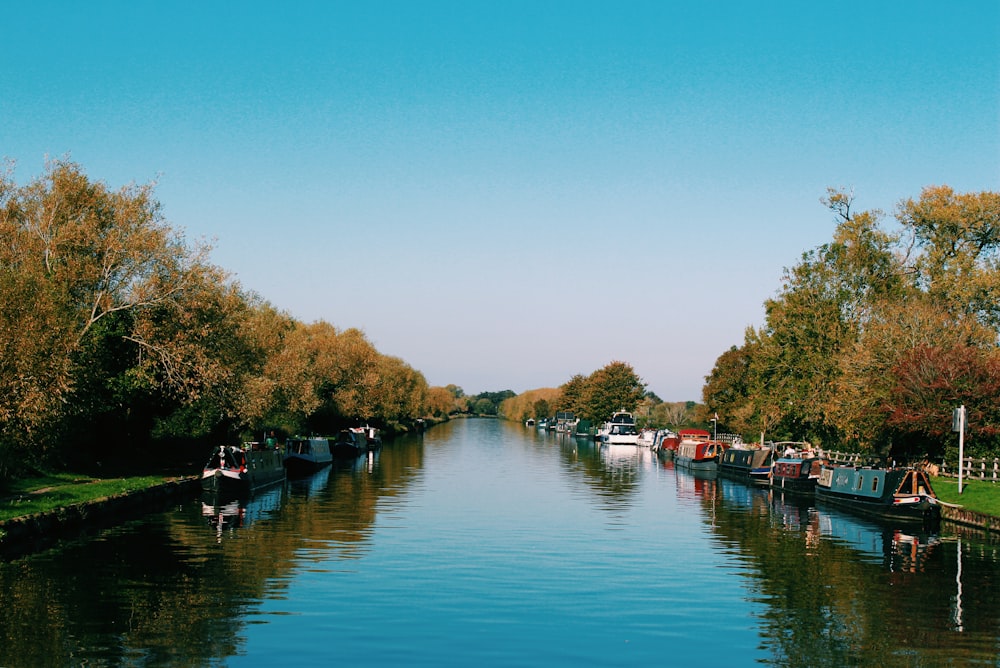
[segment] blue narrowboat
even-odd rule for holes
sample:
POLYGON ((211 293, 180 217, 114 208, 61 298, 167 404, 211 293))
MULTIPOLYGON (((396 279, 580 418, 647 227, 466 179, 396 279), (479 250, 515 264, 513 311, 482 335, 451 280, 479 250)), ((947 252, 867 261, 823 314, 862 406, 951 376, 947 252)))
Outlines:
POLYGON ((889 520, 933 524, 940 522, 941 506, 925 472, 911 468, 884 468, 825 465, 822 469, 816 488, 816 499, 860 513, 889 520))

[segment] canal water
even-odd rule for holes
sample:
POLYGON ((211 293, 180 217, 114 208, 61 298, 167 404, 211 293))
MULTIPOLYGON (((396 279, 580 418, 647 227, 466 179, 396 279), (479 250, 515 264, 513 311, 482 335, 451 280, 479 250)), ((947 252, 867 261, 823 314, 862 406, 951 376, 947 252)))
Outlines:
POLYGON ((288 482, 241 504, 218 505, 196 496, 158 514, 0 564, 0 665, 5 666, 741 666, 996 666, 1000 643, 999 548, 988 536, 944 526, 938 534, 922 534, 874 523, 714 476, 696 477, 631 446, 614 449, 497 420, 467 419, 434 427, 422 436, 397 439, 372 455, 340 463, 309 479, 288 482))

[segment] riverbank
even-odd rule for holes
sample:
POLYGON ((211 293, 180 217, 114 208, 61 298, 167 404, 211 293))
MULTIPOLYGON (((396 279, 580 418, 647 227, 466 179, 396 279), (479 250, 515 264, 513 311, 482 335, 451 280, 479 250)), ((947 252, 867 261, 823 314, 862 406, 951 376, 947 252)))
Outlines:
POLYGON ((942 519, 963 526, 980 529, 1000 534, 1000 488, 994 482, 977 480, 966 480, 963 484, 963 492, 959 495, 957 478, 935 476, 930 480, 935 492, 942 503, 942 519))
MULTIPOLYGON (((7 518, 0 520, 0 556, 10 558, 42 549, 60 540, 73 537, 89 531, 103 529, 153 511, 161 510, 179 499, 186 498, 198 490, 198 476, 191 476, 151 481, 142 487, 135 488, 121 479, 102 481, 88 479, 87 483, 93 491, 93 498, 34 512, 27 511, 33 504, 51 505, 51 499, 64 495, 58 484, 27 491, 28 500, 23 494, 5 499, 0 505, 0 509, 7 518), (108 494, 103 491, 109 487, 97 483, 108 483, 123 488, 120 492, 108 494)), ((80 482, 68 482, 65 486, 73 485, 80 486, 80 482)), ((79 500, 81 494, 78 490, 73 496, 79 500)))

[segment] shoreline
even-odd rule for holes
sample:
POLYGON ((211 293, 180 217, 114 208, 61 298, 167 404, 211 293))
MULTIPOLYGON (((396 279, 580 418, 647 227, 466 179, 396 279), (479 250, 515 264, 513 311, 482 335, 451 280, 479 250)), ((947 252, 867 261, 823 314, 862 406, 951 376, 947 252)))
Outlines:
POLYGON ((14 558, 52 546, 59 541, 84 534, 89 531, 107 528, 157 509, 162 509, 179 498, 193 495, 199 488, 199 479, 196 475, 169 480, 145 489, 127 492, 11 519, 0 522, 0 558, 7 559, 14 558))

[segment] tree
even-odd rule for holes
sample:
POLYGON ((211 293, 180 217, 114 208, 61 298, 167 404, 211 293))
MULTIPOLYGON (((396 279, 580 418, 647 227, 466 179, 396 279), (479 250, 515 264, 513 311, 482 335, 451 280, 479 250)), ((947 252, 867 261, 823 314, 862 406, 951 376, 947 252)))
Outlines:
POLYGON ((645 385, 637 375, 629 364, 619 361, 613 361, 601 369, 597 370, 588 378, 582 409, 577 415, 593 422, 608 420, 616 410, 633 411, 645 392, 645 385))
POLYGON ((664 402, 656 405, 653 409, 653 420, 655 424, 672 428, 675 430, 690 422, 693 416, 692 411, 687 402, 664 402))
MULTIPOLYGON (((581 374, 576 374, 568 381, 559 387, 561 393, 555 403, 554 409, 558 411, 568 411, 581 416, 585 415, 587 410, 586 403, 586 397, 589 391, 589 379, 581 374)), ((537 416, 542 417, 550 413, 537 416)))
POLYGON ((478 415, 496 415, 497 408, 495 403, 488 398, 484 397, 476 399, 472 407, 472 412, 478 415))
POLYGON ((959 194, 947 186, 925 188, 918 200, 906 200, 900 205, 897 217, 901 225, 912 233, 916 246, 923 252, 914 264, 921 285, 935 302, 945 305, 956 318, 965 315, 972 316, 994 332, 1000 331, 1000 214, 1000 193, 990 192, 959 194))
MULTIPOLYGON (((780 437, 801 438, 882 453, 934 449, 931 433, 916 415, 926 415, 935 425, 942 416, 915 409, 921 397, 943 401, 958 358, 972 365, 963 380, 990 397, 990 360, 1000 329, 1000 197, 996 193, 958 194, 946 187, 925 188, 918 200, 903 201, 896 214, 897 232, 884 231, 881 211, 854 212, 852 194, 830 189, 823 201, 837 220, 832 241, 803 254, 800 263, 786 271, 781 292, 765 303, 765 326, 747 329, 742 346, 721 355, 706 383, 703 396, 707 410, 723 413, 746 434, 754 427, 780 437), (971 354, 973 349, 990 353, 984 357, 971 354)), ((992 428, 984 423, 979 435, 980 444, 992 428)), ((986 410, 980 416, 986 421, 994 419, 986 410)))
POLYGON ((953 408, 966 405, 971 446, 982 455, 996 445, 1000 427, 1000 359, 996 351, 973 346, 959 345, 948 347, 921 345, 908 350, 892 370, 893 383, 885 408, 887 425, 894 430, 901 444, 893 454, 900 459, 939 458, 944 454, 945 443, 951 439, 951 420, 953 408))
MULTIPOLYGON (((73 391, 76 373, 85 366, 88 340, 97 325, 114 316, 125 316, 109 332, 124 324, 142 322, 140 314, 168 304, 207 271, 213 270, 206 262, 208 246, 190 246, 163 219, 151 185, 132 185, 113 191, 103 183, 91 181, 77 165, 62 160, 48 163, 45 175, 20 188, 14 184, 10 168, 0 178, 0 235, 7 241, 0 249, 0 265, 5 275, 0 283, 7 305, 17 299, 33 306, 32 312, 15 308, 4 319, 10 347, 24 349, 10 375, 0 382, 12 391, 0 398, 0 416, 18 414, 0 427, 5 450, 25 456, 46 452, 58 432, 57 423, 73 391)), ((136 346, 143 347, 143 341, 134 336, 136 346)))
POLYGON ((432 387, 428 389, 425 401, 425 410, 427 414, 433 417, 444 417, 455 411, 455 398, 451 392, 445 387, 432 387))

